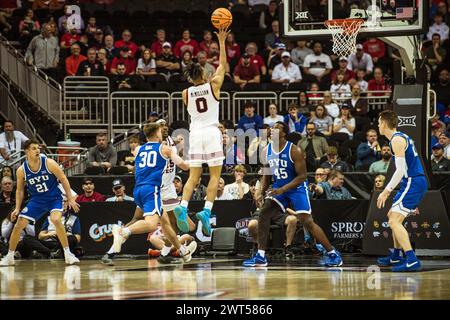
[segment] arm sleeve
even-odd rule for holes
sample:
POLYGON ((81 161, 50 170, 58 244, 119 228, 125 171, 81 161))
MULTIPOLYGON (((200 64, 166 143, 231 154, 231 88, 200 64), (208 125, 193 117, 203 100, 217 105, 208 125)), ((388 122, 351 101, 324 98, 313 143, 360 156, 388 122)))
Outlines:
POLYGON ((406 172, 406 159, 403 157, 395 157, 395 161, 396 169, 391 179, 388 184, 387 183, 386 189, 391 192, 393 190, 394 190, 404 176, 406 172))

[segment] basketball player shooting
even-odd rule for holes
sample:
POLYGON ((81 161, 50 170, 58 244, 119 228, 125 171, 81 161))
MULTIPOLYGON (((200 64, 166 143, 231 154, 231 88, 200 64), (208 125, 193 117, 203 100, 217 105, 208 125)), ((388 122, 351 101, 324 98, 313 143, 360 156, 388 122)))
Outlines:
POLYGON ((398 116, 392 111, 387 110, 380 113, 379 122, 379 129, 380 133, 389 139, 393 156, 395 161, 396 170, 387 186, 377 199, 377 208, 384 208, 386 200, 400 182, 400 189, 394 198, 392 206, 387 215, 389 219, 389 226, 392 230, 392 234, 394 247, 390 255, 378 259, 378 264, 384 266, 392 266, 392 272, 401 272, 416 271, 421 269, 421 264, 415 255, 411 245, 407 231, 403 225, 404 220, 410 213, 414 212, 420 203, 426 192, 428 187, 423 168, 413 142, 409 136, 397 130, 398 116), (405 257, 401 254, 403 249, 405 257))
POLYGON ((174 209, 178 228, 185 233, 189 232, 189 225, 187 219, 187 213, 188 203, 191 198, 194 189, 202 173, 202 164, 206 163, 209 167, 210 179, 207 188, 207 194, 204 209, 196 214, 197 218, 201 221, 203 233, 208 236, 211 234, 210 218, 212 206, 216 196, 224 158, 222 139, 222 135, 218 127, 219 123, 219 107, 220 89, 224 80, 226 64, 227 64, 225 41, 229 32, 227 28, 221 27, 218 33, 214 32, 218 37, 220 49, 220 63, 210 82, 207 82, 203 69, 198 63, 193 63, 187 71, 187 78, 195 85, 183 91, 183 100, 187 108, 191 118, 189 144, 189 156, 190 172, 188 180, 184 187, 181 204, 174 209))

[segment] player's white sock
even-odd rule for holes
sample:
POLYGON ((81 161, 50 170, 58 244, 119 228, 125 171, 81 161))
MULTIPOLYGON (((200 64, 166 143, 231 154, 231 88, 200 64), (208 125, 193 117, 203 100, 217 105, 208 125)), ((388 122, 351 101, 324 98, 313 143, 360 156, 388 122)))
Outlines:
POLYGON ((166 246, 165 245, 161 251, 161 254, 162 256, 166 256, 170 253, 171 249, 171 247, 166 246))
POLYGON ((107 251, 107 255, 108 253, 109 255, 115 253, 113 247, 113 246, 107 251))
POLYGON ((181 255, 183 255, 188 251, 185 245, 182 245, 179 250, 181 255))
POLYGON ((63 247, 64 253, 65 256, 68 255, 72 254, 69 247, 65 247, 64 249, 63 247))
POLYGON ((9 250, 7 256, 15 258, 14 257, 15 251, 13 251, 9 250))
POLYGON ((258 250, 258 254, 262 257, 264 258, 265 256, 265 250, 258 250))
POLYGON ((213 206, 213 202, 209 201, 205 201, 205 203, 204 208, 207 209, 211 210, 213 206))
POLYGON ((187 209, 188 207, 188 201, 184 200, 182 200, 180 204, 181 206, 187 209))
POLYGON ((122 230, 123 235, 126 239, 127 238, 131 235, 131 232, 128 227, 124 227, 122 230))

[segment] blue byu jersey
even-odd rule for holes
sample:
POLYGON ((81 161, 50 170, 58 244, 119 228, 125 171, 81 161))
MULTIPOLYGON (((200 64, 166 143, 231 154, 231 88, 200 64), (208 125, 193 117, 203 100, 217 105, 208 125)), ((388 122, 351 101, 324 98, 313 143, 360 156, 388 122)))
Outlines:
POLYGON ((59 187, 59 182, 55 175, 48 170, 46 165, 46 161, 47 157, 41 154, 40 158, 41 164, 39 169, 37 172, 33 172, 29 167, 27 159, 23 165, 25 180, 28 192, 30 193, 31 198, 52 198, 61 197, 62 193, 59 187))
POLYGON ((139 147, 139 150, 135 159, 135 186, 150 185, 161 187, 162 181, 163 173, 167 165, 168 159, 164 157, 161 153, 162 144, 158 142, 147 142, 147 143, 139 147))
MULTIPOLYGON (((397 136, 401 136, 405 139, 407 143, 405 153, 405 157, 407 168, 404 178, 413 177, 424 175, 424 171, 418 154, 415 148, 413 140, 407 135, 401 132, 396 131, 393 136, 392 139, 397 136)), ((390 141, 390 146, 392 150, 392 146, 390 141)), ((394 157, 395 161, 395 156, 393 152, 392 152, 394 157)))
POLYGON ((291 142, 287 142, 283 149, 278 153, 274 151, 272 147, 273 143, 272 142, 268 144, 267 153, 267 160, 271 170, 273 177, 274 181, 273 188, 279 188, 287 184, 293 180, 297 175, 295 171, 294 163, 291 157, 291 150, 292 144, 291 142))

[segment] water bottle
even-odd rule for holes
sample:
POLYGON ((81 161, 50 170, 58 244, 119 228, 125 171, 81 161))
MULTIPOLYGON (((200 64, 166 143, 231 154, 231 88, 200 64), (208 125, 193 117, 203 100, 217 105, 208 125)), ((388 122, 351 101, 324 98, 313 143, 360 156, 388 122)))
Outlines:
POLYGON ((65 139, 67 141, 71 141, 71 137, 70 133, 67 133, 65 139))

